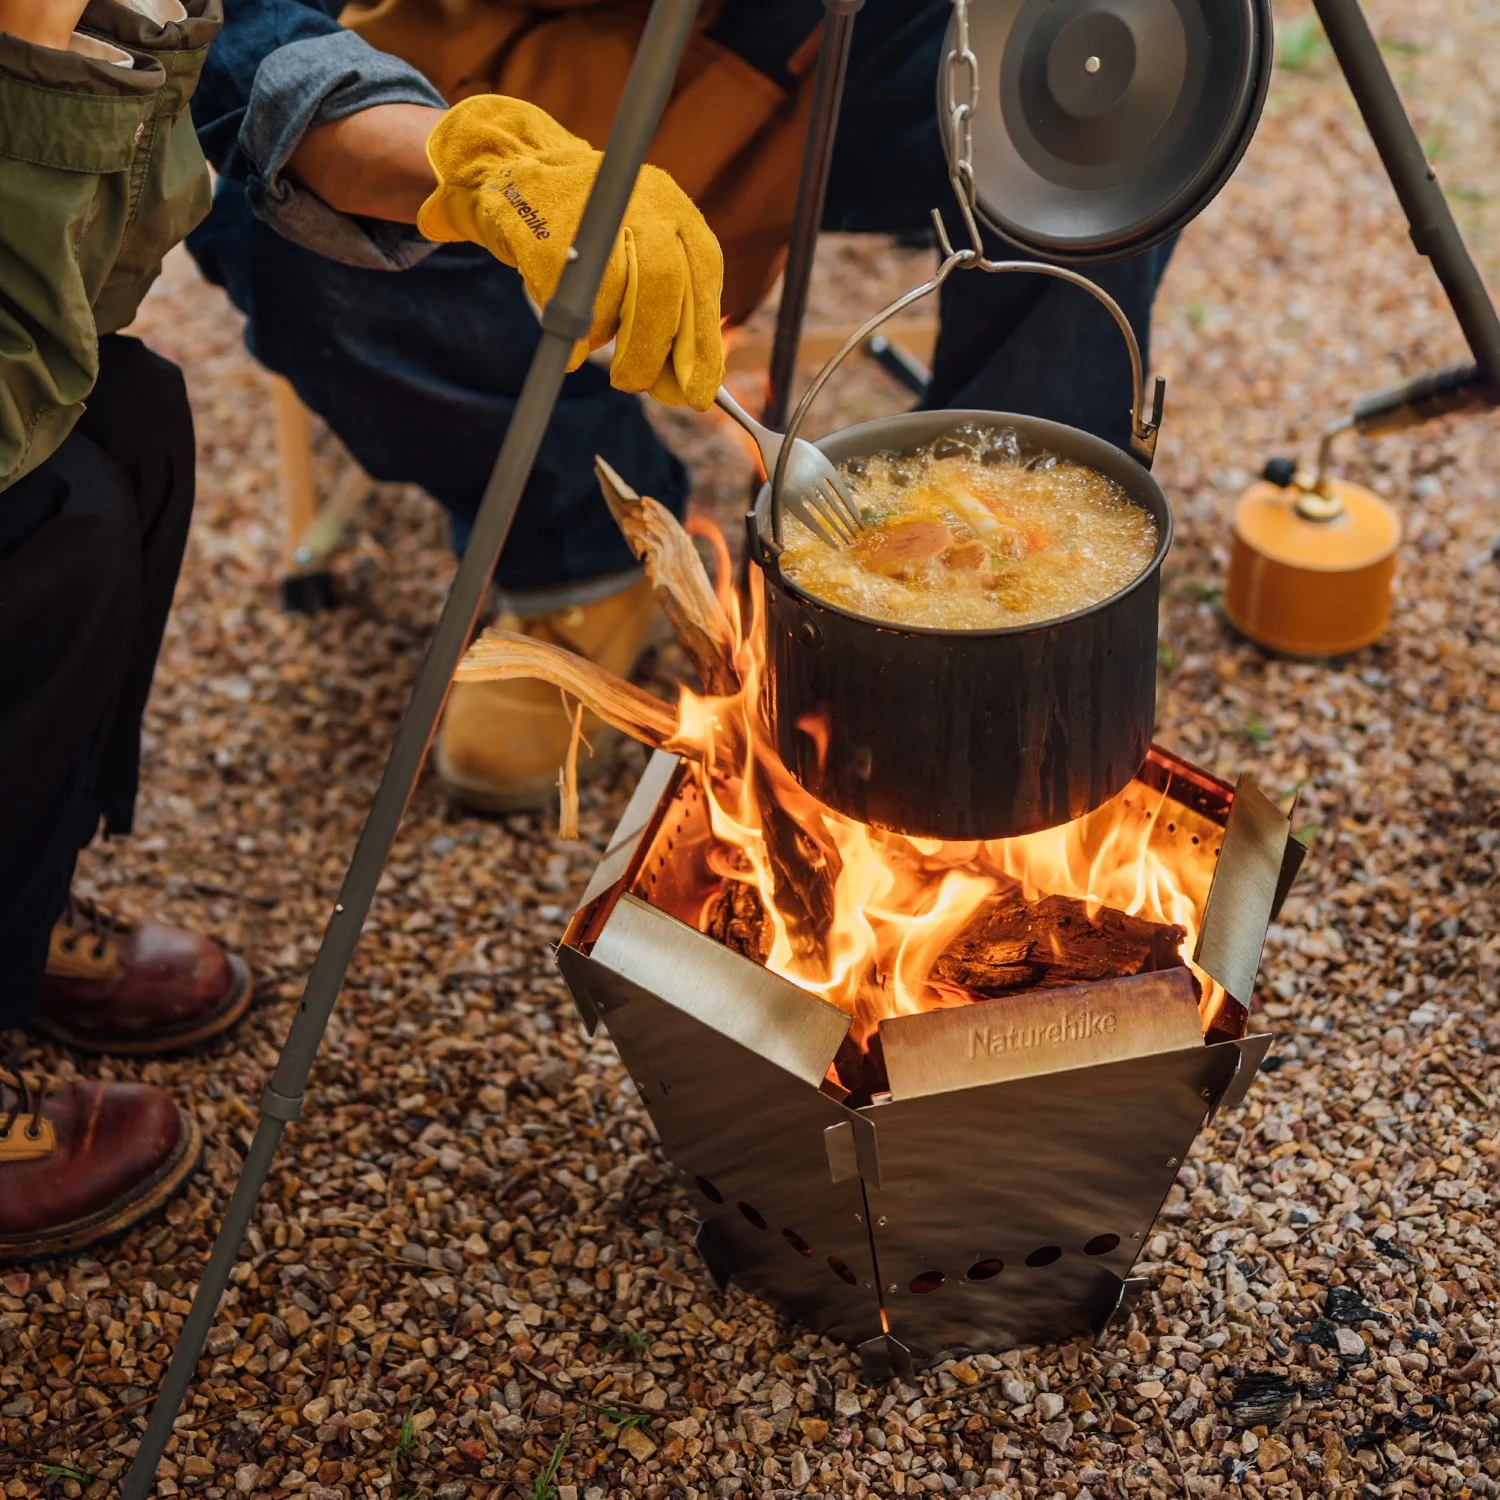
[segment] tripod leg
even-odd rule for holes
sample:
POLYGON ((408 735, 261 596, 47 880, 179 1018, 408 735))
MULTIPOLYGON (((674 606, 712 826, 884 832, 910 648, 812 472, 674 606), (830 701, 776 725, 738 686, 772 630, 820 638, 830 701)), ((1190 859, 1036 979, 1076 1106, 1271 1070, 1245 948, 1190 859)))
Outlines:
POLYGON ((187 1390, 286 1123, 299 1115, 304 1089, 380 877, 440 716, 454 671, 464 651, 560 390, 572 344, 589 330, 594 300, 629 197, 658 122, 699 7, 699 0, 654 0, 612 129, 558 292, 544 309, 542 337, 483 497, 467 547, 413 691, 276 1068, 260 1102, 260 1121, 143 1436, 121 1491, 122 1500, 146 1500, 154 1488, 156 1468, 187 1390))
POLYGON ((854 16, 865 0, 825 0, 825 16, 807 132, 794 206, 787 260, 770 363, 767 398, 761 420, 775 431, 783 431, 790 407, 801 331, 806 309, 810 276, 825 202, 838 116, 851 43, 854 16))
POLYGON ((1493 383, 1500 383, 1500 321, 1419 142, 1357 0, 1313 0, 1324 30, 1409 222, 1412 240, 1420 254, 1429 258, 1451 304, 1478 366, 1493 383))

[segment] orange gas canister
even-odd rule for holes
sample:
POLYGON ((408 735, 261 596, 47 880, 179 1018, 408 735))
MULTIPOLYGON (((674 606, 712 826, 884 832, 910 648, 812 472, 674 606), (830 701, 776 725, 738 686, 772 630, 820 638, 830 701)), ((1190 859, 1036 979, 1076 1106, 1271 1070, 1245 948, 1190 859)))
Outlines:
POLYGON ((1232 624, 1254 642, 1291 655, 1322 657, 1353 651, 1380 638, 1388 622, 1396 551, 1401 535, 1400 519, 1387 503, 1365 487, 1327 478, 1319 488, 1256 482, 1241 497, 1233 520, 1233 544, 1223 605, 1232 624))

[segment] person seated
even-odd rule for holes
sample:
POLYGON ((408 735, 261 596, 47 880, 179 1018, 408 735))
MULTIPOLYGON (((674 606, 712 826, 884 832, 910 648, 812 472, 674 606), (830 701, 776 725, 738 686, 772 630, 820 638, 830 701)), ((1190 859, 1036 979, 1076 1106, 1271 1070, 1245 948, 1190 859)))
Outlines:
MULTIPOLYGON (((0 1027, 23 1027, 79 1052, 135 1055, 186 1048, 224 1033, 252 1003, 250 969, 210 940, 151 918, 126 916, 70 890, 78 852, 102 825, 107 836, 129 833, 137 797, 143 715, 186 540, 194 494, 195 436, 185 381, 175 366, 125 333, 165 254, 209 212, 210 177, 186 107, 222 17, 216 0, 0 0, 0 575, 0 953, 0 1027)), ((192 1175, 202 1144, 194 1118, 161 1089, 145 1084, 0 1071, 0 1262, 75 1251, 121 1231, 161 1206, 192 1175)), ((435 238, 471 235, 525 270, 540 301, 551 295, 599 156, 521 100, 474 100, 462 111, 422 110, 418 207, 435 238), (514 241, 515 203, 491 189, 518 182, 533 215, 514 241)), ((575 354, 615 341, 615 379, 631 389, 706 406, 719 380, 719 250, 697 210, 667 175, 653 169, 641 179, 596 306, 596 324, 575 354)), ((387 190, 399 198, 408 183, 392 170, 387 190)))
MULTIPOLYGON (((0 0, 0 409, 0 787, 0 1026, 23 1026, 83 1053, 164 1051, 199 1043, 230 1027, 249 1006, 254 985, 247 965, 206 938, 149 918, 126 917, 69 890, 78 851, 101 825, 110 836, 130 831, 137 791, 141 720, 187 536, 194 491, 194 431, 183 375, 170 363, 124 333, 165 254, 209 209, 208 177, 182 105, 219 20, 216 0, 133 0, 129 5, 78 0, 0 0)), ((0 1260, 73 1251, 126 1227, 167 1200, 194 1170, 202 1141, 194 1120, 163 1091, 145 1084, 0 1073, 0 1260)))
MULTIPOLYGON (((538 163, 604 143, 648 6, 627 0, 226 0, 226 28, 211 53, 193 109, 203 147, 221 176, 212 214, 187 242, 200 267, 246 316, 246 344, 261 363, 285 377, 374 479, 419 484, 445 508, 461 551, 540 335, 532 305, 544 299, 560 239, 551 233, 561 183, 536 168, 506 185, 465 126, 501 108, 509 129, 526 130, 516 100, 534 105, 579 145, 538 144, 538 163), (475 214, 469 204, 492 190, 512 214, 475 214), (433 129, 450 105, 454 126, 433 129)), ((681 517, 691 481, 631 393, 649 383, 617 377, 632 356, 617 349, 610 370, 582 363, 566 381, 494 577, 501 622, 627 673, 649 640, 654 601, 597 488, 594 455, 681 517)), ((823 7, 822 0, 723 0, 702 10, 649 156, 686 188, 724 249, 722 312, 731 323, 748 317, 772 287, 786 253, 823 7)), ((941 291, 941 324, 925 406, 1013 411, 1066 421, 1128 446, 1131 382, 1128 356, 1108 313, 1083 291, 1041 277, 953 275, 941 291)), ((856 18, 824 220, 825 229, 922 235, 936 206, 956 218, 934 100, 951 0, 881 0, 856 18)), ((572 733, 559 693, 538 681, 455 684, 433 749, 436 772, 455 801, 500 812, 546 805, 572 733)), ((1152 300, 1171 249, 1167 244, 1091 272, 1125 309, 1145 350, 1152 300)), ((588 719, 585 771, 607 765, 614 732, 588 719)), ((691 237, 680 238, 687 286, 703 287, 691 237)), ((713 367, 699 364, 691 404, 701 406, 713 367)))

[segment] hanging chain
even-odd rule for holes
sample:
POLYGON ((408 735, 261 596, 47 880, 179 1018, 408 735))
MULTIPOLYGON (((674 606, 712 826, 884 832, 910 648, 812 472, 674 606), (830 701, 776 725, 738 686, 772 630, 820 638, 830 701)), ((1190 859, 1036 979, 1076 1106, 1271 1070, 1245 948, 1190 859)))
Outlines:
POLYGON ((981 248, 973 224, 976 196, 972 162, 972 119, 979 100, 979 62, 971 48, 969 38, 968 0, 953 0, 955 20, 954 44, 945 60, 944 85, 951 179, 966 221, 974 235, 973 248, 977 251, 981 248))

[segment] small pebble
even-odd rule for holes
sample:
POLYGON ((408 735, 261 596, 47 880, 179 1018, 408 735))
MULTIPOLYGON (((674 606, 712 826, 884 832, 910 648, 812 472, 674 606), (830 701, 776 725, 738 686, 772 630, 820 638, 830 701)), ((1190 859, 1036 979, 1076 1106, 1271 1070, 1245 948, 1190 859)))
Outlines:
POLYGON ((1367 1347, 1358 1333, 1351 1329, 1341 1327, 1336 1330, 1336 1340, 1339 1353, 1348 1356, 1365 1356, 1368 1352, 1367 1347))

